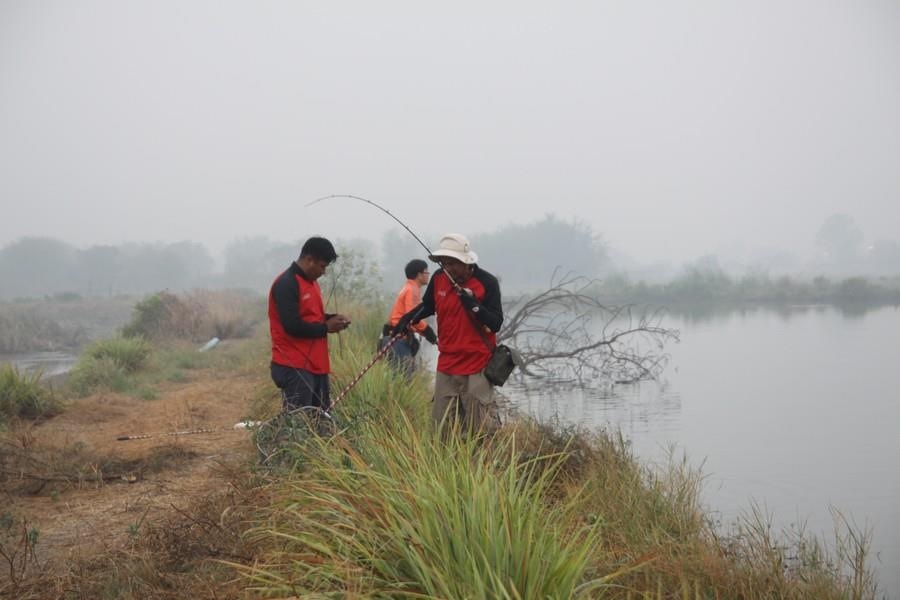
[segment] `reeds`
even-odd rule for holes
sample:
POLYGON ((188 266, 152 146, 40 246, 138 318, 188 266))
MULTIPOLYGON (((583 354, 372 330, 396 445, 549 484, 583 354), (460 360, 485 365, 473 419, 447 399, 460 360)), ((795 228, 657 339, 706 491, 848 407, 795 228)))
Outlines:
POLYGON ((544 456, 520 464, 514 437, 488 445, 457 436, 445 442, 427 429, 423 431, 408 418, 402 407, 386 407, 385 415, 394 421, 368 422, 368 431, 353 444, 339 437, 305 446, 309 456, 304 472, 280 487, 268 527, 257 529, 256 536, 270 536, 280 546, 265 565, 247 571, 253 590, 267 594, 349 593, 365 597, 500 598, 571 598, 584 579, 587 561, 598 538, 599 521, 592 524, 563 505, 549 506, 545 499, 560 457, 544 456), (536 465, 547 461, 547 469, 536 465))
POLYGON ((187 294, 176 295, 163 291, 148 296, 137 303, 130 321, 122 330, 124 337, 140 337, 151 340, 179 339, 197 341, 206 340, 214 336, 223 339, 248 337, 265 313, 263 301, 260 297, 227 290, 197 290, 187 294))
POLYGON ((60 409, 60 404, 56 396, 51 389, 44 386, 41 381, 42 372, 38 371, 30 374, 21 372, 9 363, 0 365, 0 424, 18 418, 35 419, 56 414, 60 409))

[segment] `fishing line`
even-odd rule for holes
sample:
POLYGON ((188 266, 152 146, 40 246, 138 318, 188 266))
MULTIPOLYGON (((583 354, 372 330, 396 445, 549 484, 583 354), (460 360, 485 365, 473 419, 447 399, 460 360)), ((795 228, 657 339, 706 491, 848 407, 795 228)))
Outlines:
MULTIPOLYGON (((387 209, 375 202, 362 197, 348 194, 335 194, 319 198, 308 203, 304 206, 309 207, 325 200, 337 198, 345 198, 359 200, 375 207, 389 216, 406 230, 426 251, 428 256, 433 256, 433 253, 427 245, 401 220, 395 215, 387 209)), ((457 291, 463 293, 463 289, 444 268, 444 273, 457 291)))
MULTIPOLYGON (((327 310, 328 303, 333 301, 335 314, 341 313, 338 306, 337 294, 335 293, 337 286, 338 278, 343 272, 343 267, 339 271, 333 268, 331 272, 333 276, 331 280, 331 288, 327 299, 325 300, 324 305, 325 309, 327 310)), ((343 344, 341 335, 341 329, 336 332, 338 337, 339 355, 343 358, 343 344)))
POLYGON ((308 207, 325 200, 336 198, 345 198, 358 200, 371 205, 388 215, 404 228, 426 251, 429 255, 433 254, 427 246, 410 228, 397 217, 387 209, 372 201, 358 196, 346 194, 335 194, 316 199, 305 205, 308 207))

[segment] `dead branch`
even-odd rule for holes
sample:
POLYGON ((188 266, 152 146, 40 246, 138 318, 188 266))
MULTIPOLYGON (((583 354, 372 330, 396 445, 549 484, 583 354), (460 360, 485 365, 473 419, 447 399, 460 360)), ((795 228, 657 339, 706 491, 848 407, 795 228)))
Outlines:
POLYGON ((658 377, 669 357, 665 352, 665 344, 679 341, 679 331, 662 326, 663 310, 640 309, 631 305, 608 306, 589 292, 596 281, 568 273, 560 276, 558 269, 553 275, 548 289, 536 295, 520 297, 508 303, 505 309, 506 319, 498 335, 498 343, 504 343, 517 349, 521 356, 520 374, 541 381, 586 386, 634 382, 658 377))

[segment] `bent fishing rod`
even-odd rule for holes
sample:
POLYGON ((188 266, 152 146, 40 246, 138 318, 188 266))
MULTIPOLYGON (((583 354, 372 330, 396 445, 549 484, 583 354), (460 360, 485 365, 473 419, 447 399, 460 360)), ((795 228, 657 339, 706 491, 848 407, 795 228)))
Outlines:
MULTIPOLYGON (((386 214, 390 217, 406 230, 424 249, 429 257, 433 256, 433 253, 427 245, 401 220, 389 210, 371 200, 359 196, 348 194, 332 194, 332 195, 321 197, 306 204, 305 206, 309 207, 320 202, 331 199, 340 198, 359 200, 372 206, 386 214)), ((467 293, 463 287, 458 284, 448 272, 444 269, 445 274, 458 293, 467 293)))

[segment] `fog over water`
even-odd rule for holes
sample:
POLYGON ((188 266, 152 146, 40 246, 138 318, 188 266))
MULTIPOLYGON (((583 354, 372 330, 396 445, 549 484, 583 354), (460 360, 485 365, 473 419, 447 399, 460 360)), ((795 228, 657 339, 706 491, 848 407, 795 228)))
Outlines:
POLYGON ((783 251, 806 257, 824 220, 835 213, 851 214, 868 243, 900 239, 900 4, 890 1, 701 3, 687 2, 454 3, 451 7, 409 2, 387 3, 3 1, 0 11, 0 247, 25 236, 49 236, 79 245, 188 240, 205 244, 217 255, 231 239, 259 235, 292 242, 312 233, 377 240, 393 223, 367 206, 337 201, 305 209, 307 201, 333 193, 354 193, 383 203, 432 242, 447 229, 475 233, 539 219, 547 212, 585 221, 616 250, 639 261, 686 261, 711 252, 746 262, 783 251))

